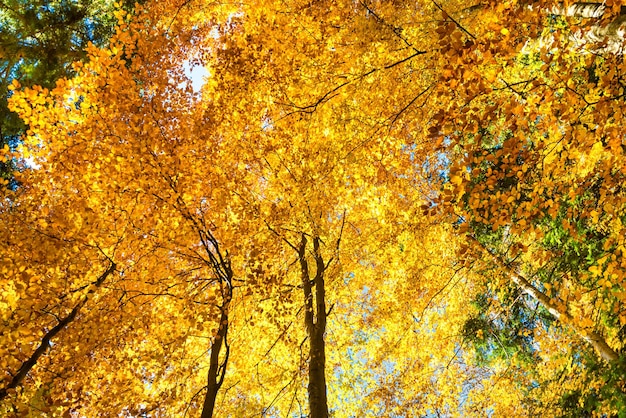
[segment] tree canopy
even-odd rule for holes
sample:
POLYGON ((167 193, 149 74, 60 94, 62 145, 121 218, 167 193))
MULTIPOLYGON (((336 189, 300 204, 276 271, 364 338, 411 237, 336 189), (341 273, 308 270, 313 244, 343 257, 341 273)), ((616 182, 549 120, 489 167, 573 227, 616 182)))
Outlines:
MULTIPOLYGON (((115 28, 105 42, 80 45, 87 59, 75 61, 62 78, 47 70, 37 84, 11 81, 9 106, 27 127, 17 149, 5 146, 2 160, 27 159, 31 166, 14 174, 19 186, 1 190, 0 361, 0 413, 7 416, 246 416, 325 417, 388 416, 622 416, 626 410, 624 347, 625 303, 623 152, 622 9, 617 3, 419 1, 253 1, 244 3, 169 0, 114 7, 115 28)), ((61 48, 72 51, 74 38, 66 38, 61 48)))
MULTIPOLYGON (((77 1, 61 0, 53 1, 40 1, 7 0, 0 5, 0 144, 16 148, 19 138, 25 131, 24 123, 16 114, 8 109, 9 87, 14 79, 19 81, 21 85, 30 86, 36 85, 51 88, 59 78, 73 75, 71 64, 85 58, 85 48, 91 43, 100 46, 105 45, 114 30, 117 20, 113 13, 116 9, 113 1, 103 0, 77 1)), ((12 180, 12 172, 22 166, 11 160, 0 164, 0 176, 12 180)), ((124 0, 117 6, 130 11, 134 3, 124 0)), ((15 180, 11 182, 10 187, 16 187, 15 180)))

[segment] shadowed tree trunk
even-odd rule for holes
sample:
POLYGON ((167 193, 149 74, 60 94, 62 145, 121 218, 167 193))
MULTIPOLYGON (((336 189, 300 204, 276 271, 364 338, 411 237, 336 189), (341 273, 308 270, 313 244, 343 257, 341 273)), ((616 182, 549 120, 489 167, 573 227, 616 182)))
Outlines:
POLYGON ((222 254, 217 240, 212 233, 204 228, 194 221, 194 224, 198 230, 201 241, 208 258, 204 261, 214 272, 219 285, 222 301, 219 307, 220 312, 219 325, 210 347, 209 370, 207 376, 207 391, 204 399, 201 418, 209 418, 213 417, 217 395, 223 383, 229 358, 230 350, 227 339, 229 326, 229 310, 233 295, 233 273, 227 252, 222 254))
POLYGON ((306 234, 302 234, 300 243, 297 249, 300 266, 302 283, 305 302, 305 323, 309 344, 309 378, 308 391, 310 414, 310 418, 327 418, 329 414, 327 400, 325 373, 325 345, 324 336, 326 325, 325 289, 324 276, 326 266, 320 252, 320 237, 313 237, 313 258, 315 262, 315 273, 312 279, 310 274, 309 263, 306 257, 307 241, 306 234))
POLYGON ((220 324, 211 347, 210 363, 207 378, 207 391, 204 401, 201 418, 212 418, 216 400, 218 392, 223 382, 229 355, 229 346, 227 341, 228 325, 229 327, 228 311, 229 305, 232 298, 232 289, 229 282, 222 285, 223 303, 221 307, 220 324), (223 347, 225 348, 224 359, 220 362, 220 355, 223 347))

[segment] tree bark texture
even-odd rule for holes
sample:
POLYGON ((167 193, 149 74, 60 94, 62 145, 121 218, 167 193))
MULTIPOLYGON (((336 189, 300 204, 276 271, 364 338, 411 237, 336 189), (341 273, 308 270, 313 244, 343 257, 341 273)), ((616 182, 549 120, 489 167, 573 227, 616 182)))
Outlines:
POLYGON ((214 337, 210 347, 209 370, 207 374, 207 386, 201 414, 201 418, 213 418, 217 396, 225 377, 230 351, 227 338, 229 326, 229 310, 233 295, 233 273, 227 251, 224 256, 220 250, 218 240, 200 224, 194 223, 199 232, 200 238, 208 258, 204 261, 214 273, 219 284, 222 299, 218 329, 214 337))
POLYGON ((508 275, 512 282, 516 284, 522 291, 531 296, 554 316, 560 322, 569 326, 583 339, 593 346, 600 356, 608 362, 616 360, 619 358, 618 354, 610 347, 602 335, 593 330, 582 329, 574 324, 573 318, 566 309, 560 309, 546 294, 542 292, 523 276, 516 271, 500 256, 494 254, 484 247, 476 238, 469 236, 469 240, 478 251, 487 255, 489 259, 508 275))
POLYGON ((220 324, 211 347, 209 370, 207 377, 207 390, 202 408, 201 418, 211 418, 213 415, 217 396, 224 379, 229 353, 229 347, 227 341, 228 328, 229 324, 228 313, 232 290, 227 290, 226 300, 224 302, 221 309, 220 320, 220 324), (225 347, 225 353, 224 358, 220 363, 220 355, 223 347, 225 347))
POLYGON ((320 253, 320 237, 313 237, 313 256, 315 263, 315 275, 311 279, 309 264, 306 256, 307 242, 307 237, 303 233, 298 249, 298 253, 305 304, 305 324, 309 341, 309 379, 308 390, 310 418, 325 418, 329 416, 327 400, 325 373, 325 342, 324 337, 326 325, 326 317, 324 272, 326 268, 324 261, 320 253))

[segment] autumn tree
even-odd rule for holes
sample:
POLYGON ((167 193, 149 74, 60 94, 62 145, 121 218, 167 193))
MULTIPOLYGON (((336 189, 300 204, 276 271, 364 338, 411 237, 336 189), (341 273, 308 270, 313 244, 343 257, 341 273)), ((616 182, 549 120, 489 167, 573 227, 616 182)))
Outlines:
MULTIPOLYGON (((13 103, 31 127, 24 151, 39 168, 21 174, 24 187, 13 197, 46 207, 49 213, 67 216, 40 220, 50 229, 45 236, 68 241, 72 235, 115 263, 116 278, 93 297, 108 315, 94 317, 83 315, 55 337, 47 370, 36 363, 16 393, 7 388, 9 409, 45 402, 48 408, 129 414, 163 411, 174 415, 201 408, 197 401, 208 375, 192 372, 207 360, 210 384, 205 399, 213 401, 222 382, 239 401, 215 404, 224 414, 242 407, 288 411, 302 398, 300 372, 309 369, 312 402, 327 410, 324 355, 339 369, 350 361, 325 353, 324 317, 332 312, 346 318, 360 314, 350 302, 356 292, 370 294, 365 284, 376 275, 376 267, 416 252, 391 239, 417 211, 408 191, 419 187, 411 160, 416 156, 390 135, 383 143, 367 139, 387 123, 402 136, 407 129, 397 111, 363 113, 354 101, 387 102, 387 96, 360 88, 412 73, 411 60, 426 54, 415 46, 386 57, 383 42, 407 44, 372 6, 346 7, 336 13, 356 22, 370 38, 353 53, 354 62, 341 62, 337 53, 318 53, 351 33, 352 25, 341 28, 334 36, 324 35, 335 16, 322 7, 304 8, 307 26, 273 10, 250 5, 244 22, 229 8, 210 10, 216 20, 198 24, 210 12, 198 6, 159 4, 121 25, 109 48, 89 47, 89 63, 75 65, 76 78, 58 83, 53 91, 35 87, 16 94, 13 103), (266 334, 248 356, 234 345, 231 351, 232 377, 221 368, 220 343, 227 340, 223 317, 237 318, 229 332, 235 344, 242 344, 263 329, 266 334), (192 90, 182 62, 206 65, 213 74, 200 95, 192 90), (91 335, 77 351, 91 360, 74 362, 66 379, 55 379, 54 371, 73 359, 66 353, 76 347, 71 341, 91 335), (218 247, 228 249, 226 274, 215 278, 210 269, 218 247), (263 363, 262 380, 240 383, 238 376, 249 375, 263 363), (310 338, 311 351, 296 354, 304 338, 310 338), (315 265, 312 288, 305 278, 309 265, 315 265), (255 32, 270 19, 275 19, 270 32, 255 32), (304 295, 299 303, 290 293, 301 288, 304 295), (243 287, 232 303, 228 291, 243 287), (161 26, 145 25, 164 15, 161 26), (355 75, 341 74, 357 63, 355 75), (270 56, 280 57, 281 65, 271 65, 270 56), (311 32, 323 37, 311 46, 311 32), (82 389, 66 395, 77 381, 82 389), (113 389, 104 397, 104 382, 113 389), (85 208, 67 214, 66 208, 85 208), (46 394, 38 394, 43 380, 46 394), (322 62, 327 73, 317 71, 322 62), (253 404, 257 395, 263 404, 253 404), (298 48, 286 48, 296 41, 298 48)), ((428 86, 416 86, 397 98, 403 108, 426 96, 428 86)), ((357 327, 345 332, 334 324, 335 344, 350 344, 349 333, 359 340, 357 327)), ((395 402, 386 392, 373 393, 371 408, 395 402)), ((407 363, 404 376, 397 376, 398 383, 413 376, 407 363)), ((54 277, 46 277, 46 286, 56 286, 54 277)), ((33 321, 34 330, 47 326, 33 321)), ((398 362, 407 361, 399 350, 398 362)), ((53 258, 40 265, 55 265, 53 258)), ((12 301, 28 297, 18 293, 12 301)))
MULTIPOLYGON (((621 76, 621 42, 609 36, 622 22, 619 5, 546 5, 539 9, 527 5, 498 5, 499 17, 484 29, 467 30, 461 21, 452 21, 441 31, 444 44, 455 58, 443 77, 456 89, 448 97, 456 103, 452 110, 440 113, 434 133, 447 135, 451 157, 449 184, 442 200, 459 219, 461 230, 468 233, 468 254, 483 260, 483 267, 490 277, 486 290, 492 295, 487 317, 502 308, 500 315, 511 315, 514 309, 523 309, 525 318, 535 318, 515 331, 542 349, 531 348, 532 366, 545 368, 534 377, 540 384, 529 393, 537 398, 543 411, 576 409, 577 398, 586 411, 623 411, 624 400, 621 361, 623 316, 621 250, 623 209, 621 161, 623 151, 619 132, 623 96, 621 76), (575 375, 571 384, 559 386, 550 381, 555 374, 575 375), (592 346, 598 356, 580 356, 592 346), (558 338, 553 343, 545 339, 551 336, 558 338)), ((494 346, 502 343, 489 335, 494 325, 473 327, 480 340, 490 337, 494 346)))
MULTIPOLYGON (((31 1, 27 2, 11 0, 2 2, 0 6, 0 26, 2 30, 0 37, 0 97, 0 144, 16 148, 19 136, 27 130, 19 116, 8 109, 9 87, 14 79, 26 86, 39 85, 50 89, 58 79, 73 74, 71 63, 85 59, 85 49, 90 42, 96 45, 105 45, 114 30, 117 20, 114 14, 115 8, 112 1, 82 1, 78 2, 66 1, 31 1)), ((16 161, 10 160, 5 162, 0 166, 3 179, 11 179, 10 172, 16 169, 16 161)), ((135 2, 124 1, 120 4, 126 11, 131 10, 135 2)), ((14 181, 10 184, 15 187, 14 181)))
MULTIPOLYGON (((604 159, 587 151, 587 169, 573 171, 559 136, 575 125, 570 109, 592 99, 572 92, 591 87, 583 79, 589 54, 546 53, 533 43, 542 32, 565 26, 538 18, 546 11, 503 3, 474 7, 463 2, 289 1, 218 4, 200 1, 151 1, 131 15, 117 9, 118 26, 107 47, 88 46, 86 62, 74 64, 75 77, 59 80, 52 88, 15 86, 10 105, 30 128, 18 152, 3 151, 6 158, 30 158, 34 167, 19 174, 20 189, 3 191, 2 228, 11 245, 1 249, 10 266, 3 273, 3 335, 10 335, 3 347, 2 413, 23 413, 137 416, 241 416, 245 413, 313 416, 518 415, 555 411, 549 379, 558 367, 585 368, 573 355, 559 356, 558 344, 597 335, 615 352, 615 325, 576 323, 593 311, 618 320, 605 295, 618 298, 617 288, 596 289, 579 273, 597 265, 600 277, 613 283, 616 260, 598 258, 620 243, 618 233, 601 255, 590 249, 592 261, 575 272, 559 264, 566 247, 554 248, 546 241, 550 218, 561 225, 572 249, 586 237, 561 221, 592 205, 569 191, 566 175, 591 181, 604 159), (518 309, 517 322, 532 322, 541 353, 532 352, 547 396, 527 395, 535 378, 527 364, 494 360, 476 363, 471 342, 483 331, 502 289, 530 292, 536 302, 568 324, 552 329, 518 309), (204 85, 196 89, 189 73, 195 68, 205 69, 204 85), (553 276, 538 283, 533 272, 546 270, 558 263, 553 276), (512 266, 508 245, 525 257, 512 266), (484 279, 494 268, 502 281, 484 279), (470 230, 469 247, 458 229, 470 230), (544 284, 551 284, 555 293, 548 297, 544 284)), ((614 119, 619 111, 617 91, 610 97, 603 82, 582 121, 596 134, 614 132, 600 124, 598 108, 614 119)), ((597 191, 617 212, 598 214, 597 222, 617 222, 619 184, 610 182, 597 191)), ((595 64, 600 75, 613 56, 609 54, 595 64)), ((599 225, 583 223, 592 239, 599 225)), ((497 309, 506 313, 506 293, 497 309)), ((571 383, 580 390, 584 378, 571 383)))

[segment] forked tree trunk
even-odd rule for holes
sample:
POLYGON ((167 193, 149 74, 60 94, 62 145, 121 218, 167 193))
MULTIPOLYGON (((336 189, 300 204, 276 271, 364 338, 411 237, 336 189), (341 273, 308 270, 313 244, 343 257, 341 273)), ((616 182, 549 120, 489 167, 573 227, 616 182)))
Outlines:
POLYGON ((302 284, 305 302, 305 324, 309 341, 309 376, 308 391, 310 414, 310 418, 325 418, 329 417, 327 398, 325 372, 325 342, 324 337, 327 313, 325 303, 325 291, 324 274, 326 266, 320 252, 320 237, 313 237, 313 257, 315 261, 315 276, 311 279, 309 268, 309 263, 306 257, 307 239, 302 233, 300 245, 297 250, 300 265, 302 284))
POLYGON ((216 237, 192 216, 187 215, 197 230, 207 256, 205 263, 213 272, 220 287, 222 302, 219 307, 220 313, 219 324, 210 347, 209 370, 207 374, 207 385, 201 414, 201 418, 212 418, 214 413, 218 393, 224 381, 230 353, 230 348, 227 340, 229 327, 229 310, 233 295, 233 272, 227 252, 223 255, 216 237))

